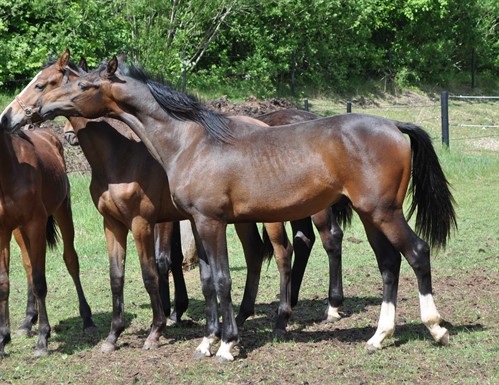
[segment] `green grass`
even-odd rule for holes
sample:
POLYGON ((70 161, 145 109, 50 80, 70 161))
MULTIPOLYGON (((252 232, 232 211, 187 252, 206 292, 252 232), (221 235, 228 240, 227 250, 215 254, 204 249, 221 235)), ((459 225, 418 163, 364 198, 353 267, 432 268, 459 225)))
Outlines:
MULTIPOLYGON (((88 191, 89 175, 71 173, 72 199, 76 233, 76 247, 80 256, 82 282, 100 334, 98 339, 82 335, 74 288, 62 260, 60 246, 49 254, 47 260, 48 312, 53 331, 49 344, 50 356, 38 359, 31 358, 36 338, 17 337, 15 330, 22 320, 26 298, 26 282, 17 247, 12 245, 10 311, 12 343, 7 346, 8 356, 0 360, 0 383, 13 384, 131 384, 289 384, 325 384, 329 383, 400 384, 426 383, 445 384, 494 384, 498 383, 499 326, 497 321, 499 304, 499 211, 497 203, 499 187, 499 152, 465 137, 487 136, 497 141, 497 130, 484 132, 481 128, 451 129, 451 149, 442 148, 439 139, 439 107, 415 109, 361 110, 423 125, 435 139, 435 146, 456 198, 459 230, 454 234, 445 250, 433 255, 432 264, 437 307, 450 325, 451 347, 438 348, 420 322, 415 277, 405 260, 402 265, 396 335, 386 341, 384 349, 372 355, 365 353, 364 344, 376 327, 381 295, 381 281, 375 260, 359 220, 355 217, 351 228, 346 230, 343 246, 345 306, 350 316, 333 325, 320 325, 328 287, 327 260, 317 240, 309 263, 298 303, 289 326, 290 339, 285 341, 274 339, 272 332, 279 283, 274 261, 263 268, 255 317, 247 321, 242 333, 243 357, 228 365, 218 365, 213 358, 196 363, 189 358, 203 334, 204 305, 197 269, 185 273, 191 305, 185 317, 193 323, 166 329, 160 350, 149 352, 141 349, 151 318, 148 297, 143 286, 134 244, 129 236, 125 286, 125 309, 127 328, 120 339, 121 349, 109 355, 100 354, 99 341, 107 335, 111 319, 111 299, 108 274, 108 260, 101 218, 91 201, 88 191)), ((245 276, 245 262, 233 228, 229 227, 228 234, 234 305, 240 304, 245 276)), ((499 122, 497 105, 460 103, 454 107, 452 119, 469 120, 487 118, 499 122)), ((322 100, 311 100, 316 111, 326 111, 333 103, 322 100)))

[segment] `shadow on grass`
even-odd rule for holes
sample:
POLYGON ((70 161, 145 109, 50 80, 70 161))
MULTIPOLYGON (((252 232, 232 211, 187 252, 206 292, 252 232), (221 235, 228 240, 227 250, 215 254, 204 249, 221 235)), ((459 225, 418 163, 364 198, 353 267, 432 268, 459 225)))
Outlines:
MULTIPOLYGON (((323 324, 326 301, 305 299, 300 301, 293 311, 290 326, 291 331, 287 332, 283 337, 276 338, 273 330, 278 302, 264 303, 256 303, 256 310, 257 316, 249 318, 240 329, 242 344, 239 356, 243 359, 249 352, 280 341, 292 341, 296 343, 305 343, 327 341, 345 343, 359 343, 366 342, 375 332, 377 319, 373 319, 369 326, 354 326, 356 321, 353 316, 367 311, 369 306, 378 306, 382 303, 380 297, 350 297, 345 302, 345 317, 336 323, 323 324)), ((81 317, 74 317, 63 320, 53 328, 56 332, 50 340, 59 344, 56 351, 63 354, 70 354, 87 349, 91 349, 100 344, 109 332, 112 318, 112 312, 95 313, 93 318, 98 330, 98 335, 89 336, 82 331, 81 317)), ((204 330, 204 301, 190 298, 189 309, 181 322, 173 326, 168 326, 163 333, 169 344, 174 344, 179 341, 203 338, 204 330)), ((412 341, 432 339, 425 325, 418 323, 409 324, 397 324, 392 346, 401 346, 412 341)), ((449 330, 451 337, 463 333, 473 333, 488 329, 482 324, 473 324, 453 325, 445 321, 442 325, 449 330)), ((140 340, 145 340, 148 333, 148 327, 132 330, 127 330, 137 315, 126 311, 125 316, 125 328, 128 335, 136 336, 140 340)), ((388 341, 386 346, 391 346, 388 341)))

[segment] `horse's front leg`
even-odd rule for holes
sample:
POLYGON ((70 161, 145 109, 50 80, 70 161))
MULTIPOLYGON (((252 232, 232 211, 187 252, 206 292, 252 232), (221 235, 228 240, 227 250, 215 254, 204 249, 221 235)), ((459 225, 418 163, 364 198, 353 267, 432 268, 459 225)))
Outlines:
MULTIPOLYGON (((208 284, 211 282, 215 290, 208 288, 207 292, 207 317, 211 317, 216 313, 209 307, 213 306, 213 295, 219 298, 222 315, 222 340, 221 345, 216 355, 221 361, 230 361, 234 360, 231 350, 239 341, 239 336, 234 314, 231 296, 231 279, 229 269, 228 256, 226 238, 226 230, 227 224, 223 222, 205 217, 195 218, 195 227, 204 250, 211 273, 211 280, 202 277, 208 284)), ((207 330, 207 334, 205 338, 212 338, 214 330, 207 330)), ((206 324, 217 325, 213 319, 208 319, 206 324)), ((203 281, 203 291, 205 294, 205 284, 203 281)), ((207 270, 205 265, 202 270, 207 270)))
POLYGON ((0 358, 5 355, 5 346, 11 341, 10 331, 9 308, 9 303, 8 303, 10 287, 9 276, 10 254, 10 245, 11 233, 2 229, 0 232, 0 358))
POLYGON ((141 266, 142 276, 145 287, 149 295, 151 303, 151 307, 153 312, 153 318, 149 334, 144 344, 144 349, 156 349, 159 345, 159 339, 166 325, 166 319, 160 297, 158 271, 156 266, 154 240, 154 232, 153 225, 142 218, 135 218, 132 224, 132 230, 141 266))
POLYGON ((126 241, 128 230, 124 225, 110 217, 104 217, 104 226, 109 258, 109 269, 112 298, 112 319, 110 332, 104 341, 101 347, 101 351, 105 353, 118 350, 117 340, 125 328, 123 291, 124 285, 124 280, 126 256, 126 241))

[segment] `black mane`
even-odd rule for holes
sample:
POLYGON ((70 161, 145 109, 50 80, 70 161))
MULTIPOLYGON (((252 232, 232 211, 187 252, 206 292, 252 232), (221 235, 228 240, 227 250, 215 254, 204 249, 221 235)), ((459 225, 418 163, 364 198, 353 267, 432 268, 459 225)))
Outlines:
POLYGON ((146 72, 142 68, 135 66, 127 66, 121 65, 120 69, 124 74, 142 82, 147 85, 151 93, 159 105, 172 117, 181 121, 192 121, 198 123, 204 127, 210 136, 222 143, 229 143, 233 137, 226 117, 209 109, 199 100, 195 97, 176 90, 164 83, 162 79, 155 80, 146 72))
MULTIPOLYGON (((81 69, 75 64, 71 61, 68 63, 68 67, 77 72, 81 72, 81 69)), ((42 65, 41 70, 42 70, 49 67, 57 62, 57 60, 51 60, 42 65)))

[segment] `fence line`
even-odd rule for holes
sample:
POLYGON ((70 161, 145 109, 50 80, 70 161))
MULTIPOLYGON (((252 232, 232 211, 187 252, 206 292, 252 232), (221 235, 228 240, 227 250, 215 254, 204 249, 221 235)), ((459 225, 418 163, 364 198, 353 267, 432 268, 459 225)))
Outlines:
POLYGON ((449 95, 449 98, 454 99, 499 99, 499 96, 476 96, 458 95, 449 95))
MULTIPOLYGON (((499 125, 481 124, 463 124, 457 123, 451 124, 449 121, 449 99, 461 99, 490 100, 499 100, 499 96, 482 96, 460 95, 449 95, 447 91, 442 91, 440 100, 441 118, 441 139, 443 144, 449 149, 449 126, 460 127, 466 127, 471 128, 475 127, 480 128, 499 128, 499 125)), ((438 107, 438 103, 432 104, 410 105, 391 105, 393 106, 380 105, 369 107, 359 107, 363 110, 371 110, 384 109, 388 110, 393 109, 429 108, 434 108, 438 107)), ((346 101, 346 112, 351 114, 353 105, 352 101, 346 101)), ((497 137, 499 136, 499 134, 494 134, 492 135, 480 136, 469 138, 467 139, 473 139, 497 137)), ((304 107, 308 112, 309 106, 308 99, 304 99, 304 107)), ((467 138, 455 138, 455 140, 463 140, 467 138)), ((341 109, 341 107, 335 106, 333 107, 336 108, 341 109)), ((423 121, 428 121, 432 119, 426 119, 423 121)))
MULTIPOLYGON (((449 95, 447 91, 441 91, 441 108, 442 140, 443 144, 449 147, 449 110, 448 103, 449 99, 467 99, 488 100, 492 100, 499 99, 499 96, 482 96, 460 95, 449 95)), ((493 125, 457 124, 452 124, 452 126, 471 127, 498 128, 499 126, 493 125)))

